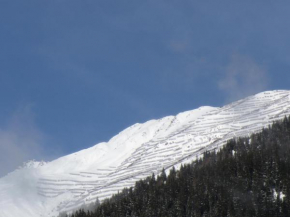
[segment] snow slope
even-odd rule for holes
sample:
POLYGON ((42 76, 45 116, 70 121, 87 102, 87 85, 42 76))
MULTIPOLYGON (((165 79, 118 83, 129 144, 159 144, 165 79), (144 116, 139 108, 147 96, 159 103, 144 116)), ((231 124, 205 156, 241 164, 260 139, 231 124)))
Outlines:
POLYGON ((121 132, 106 143, 101 143, 89 148, 60 158, 48 163, 31 163, 24 167, 15 171, 0 179, 0 217, 10 217, 20 216, 24 217, 57 216, 59 212, 73 210, 85 203, 94 202, 98 197, 101 201, 125 187, 131 187, 138 180, 154 173, 159 173, 163 167, 167 169, 194 160, 206 150, 211 150, 221 147, 228 140, 235 137, 244 136, 259 131, 276 120, 282 119, 286 115, 290 115, 290 91, 281 91, 268 91, 243 99, 220 108, 210 107, 201 107, 194 110, 181 113, 176 116, 170 116, 157 120, 151 120, 142 124, 136 124, 121 132))

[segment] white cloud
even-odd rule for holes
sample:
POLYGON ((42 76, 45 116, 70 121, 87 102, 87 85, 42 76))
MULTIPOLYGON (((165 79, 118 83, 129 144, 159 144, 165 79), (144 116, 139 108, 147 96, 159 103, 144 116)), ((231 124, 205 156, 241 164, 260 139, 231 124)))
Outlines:
POLYGON ((232 101, 237 100, 250 95, 266 90, 268 81, 267 76, 267 72, 264 66, 260 65, 250 58, 246 56, 238 55, 240 54, 236 54, 232 56, 230 63, 227 66, 222 79, 218 81, 218 86, 220 90, 226 92, 227 96, 227 101, 232 101))
POLYGON ((0 127, 0 177, 14 170, 24 162, 41 156, 42 152, 41 142, 43 141, 44 135, 37 127, 34 120, 35 118, 33 113, 31 109, 31 105, 26 105, 17 110, 13 114, 9 119, 6 125, 0 127))

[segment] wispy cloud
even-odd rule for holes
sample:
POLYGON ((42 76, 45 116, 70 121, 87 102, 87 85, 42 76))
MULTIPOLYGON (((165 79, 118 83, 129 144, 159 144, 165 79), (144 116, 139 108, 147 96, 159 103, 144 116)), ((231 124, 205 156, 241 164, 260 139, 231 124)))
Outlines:
POLYGON ((24 162, 41 156, 43 152, 41 144, 44 138, 44 134, 39 130, 35 123, 35 116, 31 109, 32 107, 31 105, 27 105, 17 109, 9 119, 6 125, 0 127, 0 177, 15 169, 19 166, 24 162))
POLYGON ((266 90, 268 82, 267 75, 267 71, 264 66, 257 63, 249 57, 238 54, 232 55, 230 63, 228 64, 224 73, 224 77, 218 81, 218 85, 219 89, 225 92, 227 96, 227 101, 232 101, 237 100, 250 95, 266 90))
POLYGON ((171 51, 181 53, 185 53, 183 52, 187 51, 188 48, 190 44, 189 45, 189 40, 185 40, 187 39, 183 40, 171 40, 169 43, 169 47, 171 51))

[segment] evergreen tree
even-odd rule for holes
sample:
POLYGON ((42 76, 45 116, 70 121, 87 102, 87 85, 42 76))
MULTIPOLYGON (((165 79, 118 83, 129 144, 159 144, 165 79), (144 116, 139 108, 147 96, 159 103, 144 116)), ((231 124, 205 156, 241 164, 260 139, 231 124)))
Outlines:
POLYGON ((178 171, 173 167, 167 176, 164 168, 159 176, 153 175, 136 183, 134 188, 126 189, 111 198, 104 201, 100 204, 96 201, 95 209, 86 211, 82 209, 75 212, 71 217, 155 217, 203 217, 210 216, 245 217, 286 217, 290 215, 290 117, 274 124, 260 133, 254 134, 247 138, 241 138, 229 141, 221 150, 217 151, 205 152, 203 158, 196 161, 188 165, 182 165, 178 171))

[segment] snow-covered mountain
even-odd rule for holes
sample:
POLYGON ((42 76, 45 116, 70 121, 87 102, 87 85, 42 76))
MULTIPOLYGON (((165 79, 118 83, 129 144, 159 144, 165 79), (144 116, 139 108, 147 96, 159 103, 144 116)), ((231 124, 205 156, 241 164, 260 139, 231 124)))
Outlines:
POLYGON ((68 211, 76 208, 85 203, 93 202, 98 198, 102 200, 124 188, 133 186, 136 181, 153 173, 158 174, 163 168, 167 169, 194 160, 205 151, 219 148, 228 140, 235 137, 245 136, 259 131, 276 120, 282 119, 286 115, 290 115, 290 91, 267 91, 235 102, 220 108, 212 107, 201 107, 194 110, 181 113, 176 116, 170 116, 157 120, 151 120, 142 124, 136 124, 124 130, 107 142, 98 144, 92 147, 60 158, 48 163, 42 163, 32 162, 0 179, 0 217, 40 217, 57 216, 60 211, 68 211))

